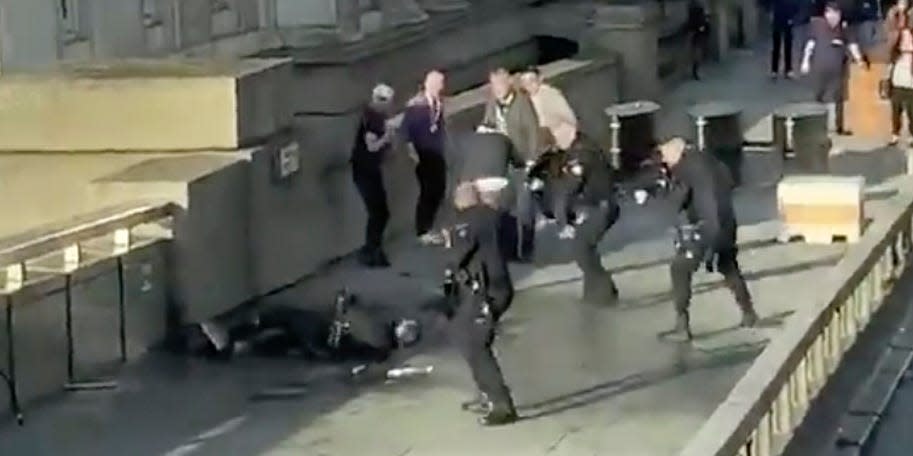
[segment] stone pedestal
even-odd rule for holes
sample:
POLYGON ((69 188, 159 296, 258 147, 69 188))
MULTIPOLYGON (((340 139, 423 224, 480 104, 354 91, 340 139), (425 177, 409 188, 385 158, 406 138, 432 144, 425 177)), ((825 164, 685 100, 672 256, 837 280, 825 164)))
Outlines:
POLYGON ((619 56, 621 61, 621 101, 630 101, 642 99, 655 99, 660 95, 661 87, 658 71, 660 14, 655 5, 600 5, 595 7, 592 28, 582 44, 585 50, 608 51, 619 56))
POLYGON ((655 116, 661 107, 652 101, 637 101, 628 103, 617 104, 606 108, 605 113, 609 119, 611 134, 610 146, 609 151, 612 157, 613 166, 620 170, 623 175, 634 175, 640 168, 642 163, 649 158, 655 143, 655 116))
POLYGON ((772 116, 773 143, 774 147, 785 160, 790 153, 795 157, 799 168, 804 173, 828 173, 828 159, 831 143, 828 134, 828 110, 826 105, 815 103, 796 103, 787 105, 777 109, 772 116))
POLYGON ((736 185, 741 185, 741 168, 743 160, 743 144, 744 140, 740 123, 741 109, 731 103, 721 102, 708 102, 693 106, 688 112, 693 122, 695 134, 695 142, 698 148, 709 152, 726 164, 736 185))

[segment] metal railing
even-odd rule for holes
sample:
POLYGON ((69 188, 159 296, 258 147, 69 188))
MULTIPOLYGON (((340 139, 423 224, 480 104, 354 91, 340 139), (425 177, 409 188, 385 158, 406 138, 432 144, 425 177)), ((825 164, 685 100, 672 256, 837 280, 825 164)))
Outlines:
POLYGON ((73 274, 88 265, 112 258, 116 261, 118 289, 118 306, 120 359, 123 363, 127 358, 125 314, 126 288, 123 257, 133 249, 170 236, 170 230, 161 231, 144 240, 135 238, 134 230, 139 226, 171 219, 175 213, 175 205, 167 202, 105 209, 60 226, 40 229, 0 242, 0 266, 6 271, 5 278, 0 284, 0 297, 5 305, 6 327, 0 329, 6 333, 6 372, 0 370, 0 378, 8 388, 11 408, 18 422, 22 424, 22 413, 17 391, 14 314, 16 306, 41 298, 23 291, 63 275, 68 352, 67 361, 68 384, 62 386, 72 389, 110 387, 111 382, 80 384, 75 377, 72 305, 73 274), (111 245, 109 249, 93 248, 87 245, 100 240, 103 245, 111 245), (57 267, 34 264, 41 259, 49 261, 57 267))
MULTIPOLYGON (((906 190, 899 216, 892 220, 876 220, 862 239, 833 270, 836 289, 812 305, 802 308, 789 319, 783 331, 769 344, 682 452, 680 456, 769 456, 781 454, 804 418, 812 402, 819 394, 839 365, 845 353, 850 349, 892 289, 894 281, 907 265, 913 243, 911 226, 913 215, 913 196, 906 190)), ((910 182, 908 178, 900 188, 909 189, 910 182)))

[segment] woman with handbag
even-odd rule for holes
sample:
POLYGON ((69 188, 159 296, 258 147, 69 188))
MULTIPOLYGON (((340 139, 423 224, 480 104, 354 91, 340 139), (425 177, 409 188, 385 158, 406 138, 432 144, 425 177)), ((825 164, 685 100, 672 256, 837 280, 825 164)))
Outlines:
POLYGON ((890 144, 896 144, 899 140, 902 114, 906 113, 908 130, 913 140, 913 32, 911 32, 911 22, 908 15, 909 9, 907 0, 899 0, 895 6, 891 8, 887 16, 886 24, 891 65, 888 77, 882 84, 882 95, 887 97, 891 100, 892 120, 892 136, 890 144))

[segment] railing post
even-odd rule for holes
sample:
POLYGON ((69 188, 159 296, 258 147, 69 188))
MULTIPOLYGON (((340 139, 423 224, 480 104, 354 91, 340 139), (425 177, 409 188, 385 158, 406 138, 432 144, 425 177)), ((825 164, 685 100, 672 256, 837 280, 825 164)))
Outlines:
POLYGON ((113 250, 114 255, 121 255, 128 252, 131 247, 132 238, 130 228, 122 228, 114 231, 114 252, 113 250))
POLYGON ((12 293, 17 291, 22 288, 26 279, 26 267, 24 263, 17 263, 17 264, 6 266, 6 272, 5 291, 8 293, 12 293))
POLYGON ((64 249, 63 256, 63 270, 68 273, 77 270, 81 263, 81 247, 79 243, 76 243, 64 249))

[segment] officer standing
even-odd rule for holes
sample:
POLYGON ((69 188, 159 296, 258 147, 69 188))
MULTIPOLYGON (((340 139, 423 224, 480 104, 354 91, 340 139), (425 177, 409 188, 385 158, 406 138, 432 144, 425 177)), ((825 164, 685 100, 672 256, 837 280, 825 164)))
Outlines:
POLYGON ((394 89, 384 84, 379 84, 372 91, 371 101, 363 110, 353 148, 351 158, 353 180, 366 207, 368 214, 364 246, 358 251, 358 259, 364 265, 370 267, 389 267, 389 262, 382 248, 383 233, 389 218, 389 212, 381 169, 383 157, 389 149, 394 136, 394 128, 388 121, 392 108, 394 89))
POLYGON ((660 146, 661 158, 672 179, 669 195, 676 209, 686 212, 688 223, 677 228, 676 254, 670 267, 675 307, 677 315, 676 324, 670 335, 676 338, 691 339, 689 308, 691 296, 691 282, 693 274, 703 263, 710 272, 715 268, 724 278, 726 286, 731 290, 742 313, 741 327, 752 327, 757 323, 758 317, 754 309, 751 297, 738 265, 736 238, 737 224, 732 201, 733 181, 726 166, 708 153, 696 150, 680 138, 675 138, 660 146))
MULTIPOLYGON (((560 237, 573 239, 576 262, 583 272, 584 302, 598 305, 616 303, 618 292, 610 274, 602 264, 598 249, 599 242, 619 217, 619 206, 617 200, 613 169, 597 144, 577 133, 575 138, 565 155, 565 161, 558 175, 547 184, 553 188, 555 206, 553 211, 562 229, 560 237)), ((566 125, 567 129, 572 130, 574 126, 566 125)))
MULTIPOLYGON (((497 246, 497 219, 499 212, 490 206, 491 201, 484 201, 475 185, 463 184, 455 190, 454 202, 463 223, 457 226, 452 236, 452 246, 457 254, 455 280, 451 289, 456 307, 453 314, 453 340, 468 363, 479 393, 475 399, 463 404, 463 408, 484 412, 481 423, 488 426, 508 424, 517 420, 517 414, 510 393, 492 349, 497 321, 509 305, 513 295, 513 289, 506 265, 497 246)), ((507 185, 505 178, 502 187, 507 185)))
POLYGON ((492 320, 495 325, 509 307, 513 298, 514 290, 507 263, 499 238, 499 225, 502 219, 497 199, 501 191, 510 183, 506 178, 489 178, 470 183, 462 183, 454 190, 454 203, 456 207, 456 223, 448 237, 450 241, 449 246, 452 251, 452 263, 453 273, 460 277, 478 277, 481 281, 492 316, 492 320))

